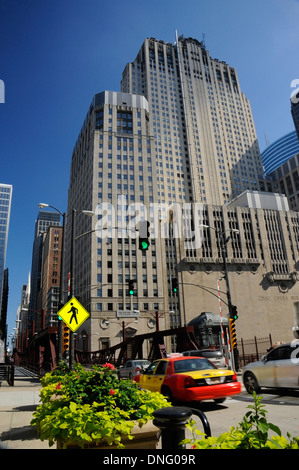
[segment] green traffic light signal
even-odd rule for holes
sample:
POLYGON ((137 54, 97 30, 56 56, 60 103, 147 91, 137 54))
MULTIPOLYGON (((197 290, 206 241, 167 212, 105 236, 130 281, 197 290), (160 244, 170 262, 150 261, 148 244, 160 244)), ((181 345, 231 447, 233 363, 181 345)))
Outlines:
POLYGON ((129 280, 129 293, 130 295, 134 295, 134 280, 129 280))
POLYGON ((147 251, 150 245, 150 239, 149 241, 150 235, 150 223, 147 221, 144 220, 140 222, 139 235, 139 249, 142 251, 147 251))
POLYGON ((172 289, 173 293, 177 293, 178 291, 178 282, 177 278, 173 278, 172 281, 172 289))
POLYGON ((234 320, 238 319, 238 315, 237 308, 236 306, 232 305, 231 310, 231 318, 234 320))
POLYGON ((141 246, 142 250, 147 250, 149 246, 149 244, 146 240, 142 240, 141 242, 141 246))

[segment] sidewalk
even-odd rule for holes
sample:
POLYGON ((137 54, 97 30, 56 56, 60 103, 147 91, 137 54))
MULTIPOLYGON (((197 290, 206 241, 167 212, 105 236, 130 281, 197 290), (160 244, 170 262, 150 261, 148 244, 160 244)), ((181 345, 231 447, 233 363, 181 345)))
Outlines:
POLYGON ((41 442, 36 434, 35 427, 30 425, 32 415, 36 408, 39 402, 39 393, 42 388, 38 379, 27 377, 15 377, 14 386, 10 386, 3 380, 0 390, 0 449, 55 449, 55 446, 49 448, 48 441, 41 442))

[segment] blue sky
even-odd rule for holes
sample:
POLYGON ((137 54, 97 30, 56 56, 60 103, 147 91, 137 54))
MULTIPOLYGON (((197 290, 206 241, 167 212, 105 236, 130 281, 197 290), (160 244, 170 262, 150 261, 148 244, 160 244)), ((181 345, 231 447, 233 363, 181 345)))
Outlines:
POLYGON ((116 0, 108 2, 101 0, 0 0, 0 78, 5 84, 5 103, 0 103, 0 183, 13 184, 13 198, 6 263, 9 270, 10 287, 8 313, 9 333, 15 325, 16 313, 20 301, 22 285, 26 283, 30 271, 35 220, 38 214, 38 202, 46 202, 56 207, 62 212, 66 211, 71 157, 73 148, 93 95, 105 89, 119 91, 122 72, 127 62, 133 61, 145 37, 153 37, 173 43, 175 39, 175 32, 201 40, 204 32, 206 46, 211 56, 225 61, 237 69, 242 91, 250 100, 261 150, 265 149, 265 134, 270 143, 294 129, 290 111, 291 81, 299 78, 299 31, 298 26, 299 0, 116 0))

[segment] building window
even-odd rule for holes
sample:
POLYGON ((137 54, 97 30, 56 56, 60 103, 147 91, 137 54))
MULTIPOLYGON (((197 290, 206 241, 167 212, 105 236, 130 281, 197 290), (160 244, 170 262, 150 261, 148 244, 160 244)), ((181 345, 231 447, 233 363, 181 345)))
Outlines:
POLYGON ((132 112, 126 111, 118 111, 117 114, 117 132, 121 133, 132 134, 133 132, 132 112))

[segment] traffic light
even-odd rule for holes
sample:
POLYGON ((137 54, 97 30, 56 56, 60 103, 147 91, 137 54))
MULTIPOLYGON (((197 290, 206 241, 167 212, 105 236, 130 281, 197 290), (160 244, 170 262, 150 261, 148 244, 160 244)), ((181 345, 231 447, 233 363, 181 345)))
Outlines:
POLYGON ((177 293, 178 291, 178 282, 177 278, 172 278, 172 289, 173 293, 177 293))
POLYGON ((64 322, 63 324, 63 335, 62 348, 62 352, 65 353, 69 348, 70 335, 70 331, 66 324, 64 322))
POLYGON ((134 282, 135 284, 134 280, 129 280, 129 293, 130 295, 134 295, 134 282))
POLYGON ((235 326, 235 320, 231 318, 229 320, 230 335, 231 341, 231 347, 232 349, 236 349, 237 345, 236 333, 235 326))
POLYGON ((234 320, 238 319, 238 316, 237 307, 233 305, 231 307, 231 314, 230 318, 234 320))
POLYGON ((150 244, 150 239, 149 241, 150 236, 149 227, 150 227, 150 223, 147 221, 142 221, 140 222, 139 235, 139 248, 141 251, 145 251, 149 248, 150 244))

